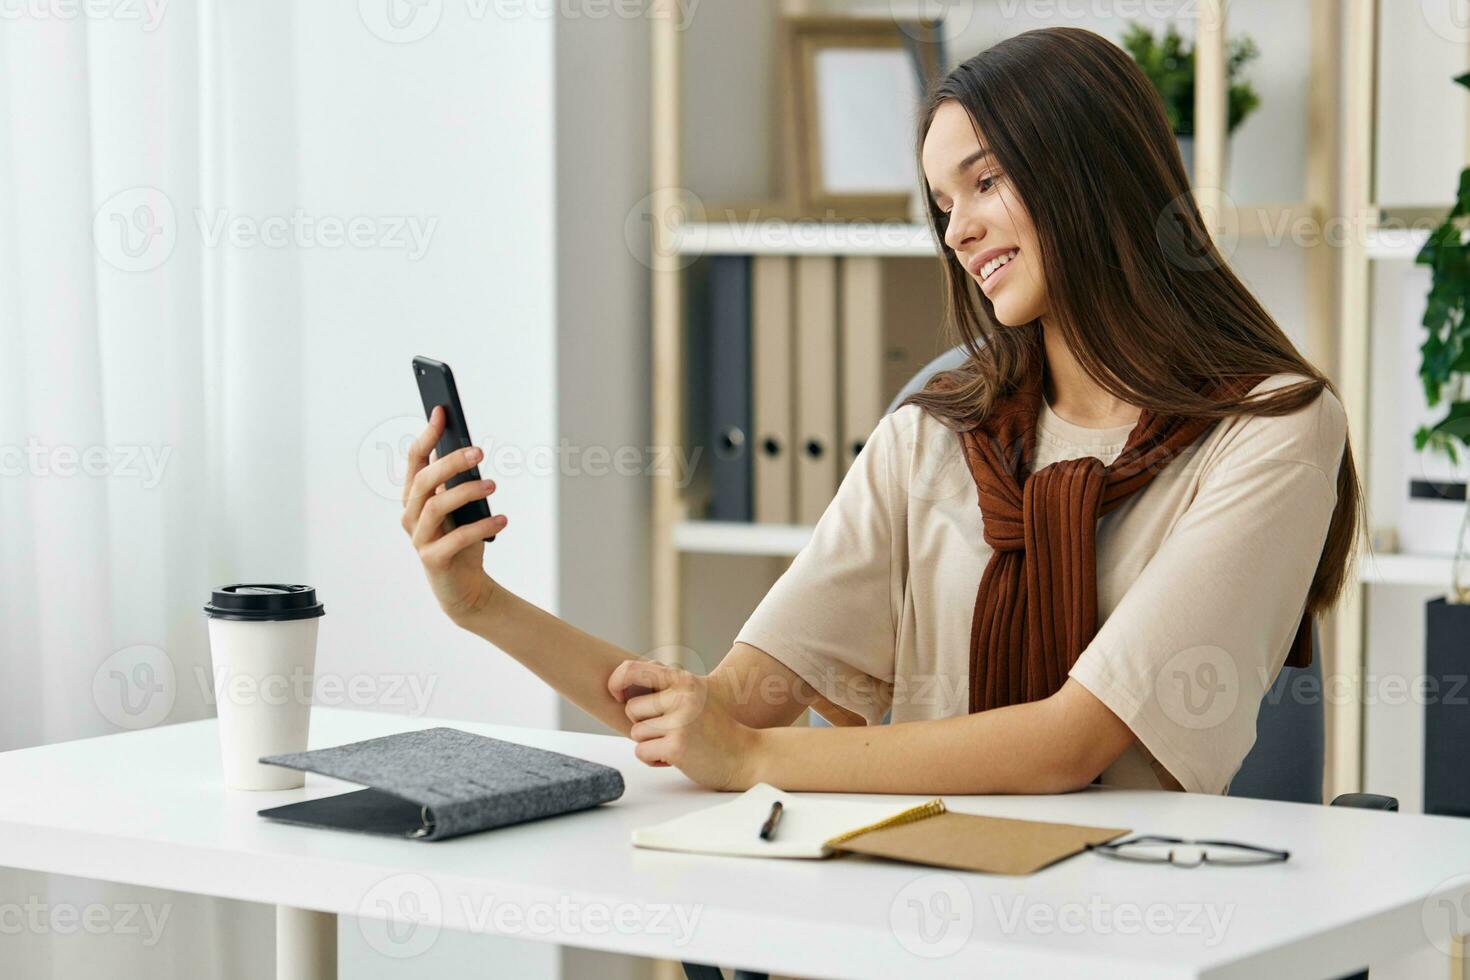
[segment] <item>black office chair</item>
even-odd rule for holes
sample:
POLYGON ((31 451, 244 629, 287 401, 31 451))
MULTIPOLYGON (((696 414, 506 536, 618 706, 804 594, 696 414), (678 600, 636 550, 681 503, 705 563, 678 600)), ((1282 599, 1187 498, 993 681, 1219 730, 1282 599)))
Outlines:
MULTIPOLYGON (((1325 721, 1319 635, 1313 623, 1313 659, 1307 668, 1284 667, 1263 699, 1257 721, 1257 740, 1228 787, 1228 796, 1321 804, 1324 767, 1325 721)), ((952 348, 930 362, 907 383, 888 407, 890 414, 911 393, 922 388, 934 373, 959 367, 968 356, 962 347, 952 348)), ((1398 811, 1398 801, 1392 797, 1365 793, 1344 794, 1333 799, 1331 805, 1398 811)), ((688 980, 724 980, 718 967, 684 963, 688 980)), ((735 970, 734 980, 766 980, 766 974, 735 970)), ((1340 980, 1366 980, 1369 973, 1365 970, 1340 980)), ((812 725, 823 726, 829 723, 813 712, 812 725)))

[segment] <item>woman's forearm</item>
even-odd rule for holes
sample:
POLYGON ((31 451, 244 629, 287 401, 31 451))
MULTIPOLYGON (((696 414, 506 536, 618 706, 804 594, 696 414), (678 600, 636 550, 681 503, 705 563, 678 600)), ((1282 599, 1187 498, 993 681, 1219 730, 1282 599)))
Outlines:
POLYGON ((1066 792, 1084 787, 1133 741, 1131 730, 1077 682, 1070 681, 1058 694, 1044 700, 952 718, 853 728, 791 728, 763 730, 757 733, 750 769, 751 782, 767 782, 789 791, 937 794, 1046 793, 1066 792))
POLYGON ((636 654, 575 627, 500 586, 487 604, 465 627, 510 655, 587 713, 625 736, 632 725, 625 713, 624 706, 609 693, 608 681, 615 668, 623 661, 636 658, 636 654))

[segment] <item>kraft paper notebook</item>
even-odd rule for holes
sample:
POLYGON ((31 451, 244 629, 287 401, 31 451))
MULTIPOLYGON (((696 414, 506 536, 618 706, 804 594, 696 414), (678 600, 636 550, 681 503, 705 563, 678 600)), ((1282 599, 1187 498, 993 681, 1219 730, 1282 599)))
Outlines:
POLYGON ((633 832, 632 841, 637 847, 734 856, 821 859, 844 851, 923 865, 1010 875, 1026 875, 1086 849, 1088 844, 1101 844, 1125 835, 1129 830, 982 816, 949 811, 938 798, 920 805, 822 800, 784 792, 762 782, 731 801, 633 832), (784 806, 772 840, 761 840, 758 831, 778 799, 784 806))
POLYGON ((259 816, 287 823, 434 841, 589 808, 621 797, 625 786, 619 770, 570 756, 445 727, 438 727, 305 752, 262 757, 258 760, 365 785, 366 789, 260 810, 259 816))

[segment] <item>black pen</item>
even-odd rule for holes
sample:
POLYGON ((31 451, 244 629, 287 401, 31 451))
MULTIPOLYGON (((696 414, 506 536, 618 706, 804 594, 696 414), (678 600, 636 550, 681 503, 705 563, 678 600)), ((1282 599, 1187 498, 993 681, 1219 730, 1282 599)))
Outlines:
POLYGON ((775 829, 783 810, 783 805, 780 801, 776 801, 772 805, 769 815, 763 824, 759 832, 760 838, 768 841, 773 838, 775 829))

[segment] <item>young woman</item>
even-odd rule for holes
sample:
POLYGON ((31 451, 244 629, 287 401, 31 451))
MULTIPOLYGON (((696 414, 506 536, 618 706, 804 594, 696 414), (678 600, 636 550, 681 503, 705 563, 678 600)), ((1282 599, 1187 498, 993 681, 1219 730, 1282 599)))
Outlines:
POLYGON ((1284 663, 1305 664, 1311 656, 1310 624, 1340 593, 1359 529, 1359 491, 1342 408, 1326 378, 1307 362, 1219 256, 1203 224, 1157 94, 1125 52, 1090 31, 1049 28, 1012 37, 959 66, 930 94, 919 118, 918 157, 952 309, 950 328, 970 353, 963 368, 939 376, 876 427, 802 551, 739 632, 732 648, 709 677, 646 661, 564 623, 506 590, 483 572, 481 538, 506 526, 504 515, 456 531, 444 519, 449 510, 494 490, 492 481, 438 493, 445 480, 481 458, 476 448, 428 461, 443 422, 438 412, 411 451, 403 518, 441 607, 451 619, 513 656, 587 711, 636 741, 636 757, 650 765, 675 765, 704 786, 738 791, 762 780, 790 790, 941 794, 1063 792, 1101 783, 1222 793, 1253 743, 1259 701, 1284 663), (790 727, 809 704, 835 727, 790 727))

